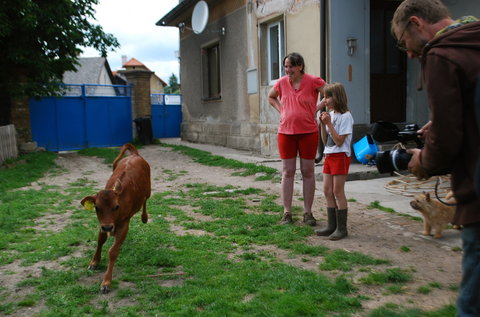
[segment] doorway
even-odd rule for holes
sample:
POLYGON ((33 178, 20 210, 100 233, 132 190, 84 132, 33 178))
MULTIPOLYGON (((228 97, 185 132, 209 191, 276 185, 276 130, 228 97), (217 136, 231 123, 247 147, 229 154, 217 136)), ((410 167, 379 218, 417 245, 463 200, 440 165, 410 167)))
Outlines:
POLYGON ((406 54, 396 48, 396 42, 390 32, 390 24, 395 10, 401 2, 396 0, 370 0, 370 93, 370 122, 382 121, 397 122, 405 122, 406 118, 406 54))

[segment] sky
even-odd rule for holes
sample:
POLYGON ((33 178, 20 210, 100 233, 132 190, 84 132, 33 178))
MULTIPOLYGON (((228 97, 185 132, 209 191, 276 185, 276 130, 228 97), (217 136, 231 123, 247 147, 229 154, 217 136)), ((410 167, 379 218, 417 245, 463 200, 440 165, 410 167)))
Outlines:
MULTIPOLYGON (((179 81, 179 62, 175 52, 179 50, 179 30, 175 27, 155 26, 156 22, 160 19, 178 4, 179 0, 100 0, 98 5, 94 6, 96 11, 94 24, 101 25, 105 33, 111 33, 116 37, 120 44, 116 51, 108 53, 107 59, 112 71, 122 69, 122 55, 127 55, 127 61, 133 58, 137 59, 168 84, 170 76, 174 73, 179 81)), ((80 57, 99 57, 100 53, 91 48, 83 48, 84 53, 80 57)))

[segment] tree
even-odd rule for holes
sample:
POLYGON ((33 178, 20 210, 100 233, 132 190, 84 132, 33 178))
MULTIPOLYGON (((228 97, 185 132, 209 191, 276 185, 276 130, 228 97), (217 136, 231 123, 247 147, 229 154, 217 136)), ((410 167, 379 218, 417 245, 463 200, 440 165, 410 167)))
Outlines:
POLYGON ((107 57, 107 52, 120 46, 117 40, 112 34, 104 33, 102 27, 91 23, 94 18, 94 5, 98 4, 98 0, 59 0, 55 1, 37 0, 0 0, 0 125, 11 123, 11 108, 16 99, 27 97, 54 95, 60 91, 60 86, 50 84, 61 83, 64 72, 75 70, 78 63, 78 57, 82 52, 81 48, 92 47, 101 53, 103 57, 107 57))
POLYGON ((167 93, 174 94, 180 94, 180 86, 178 83, 177 77, 176 77, 174 73, 172 73, 172 74, 169 78, 169 85, 165 88, 165 92, 167 93))

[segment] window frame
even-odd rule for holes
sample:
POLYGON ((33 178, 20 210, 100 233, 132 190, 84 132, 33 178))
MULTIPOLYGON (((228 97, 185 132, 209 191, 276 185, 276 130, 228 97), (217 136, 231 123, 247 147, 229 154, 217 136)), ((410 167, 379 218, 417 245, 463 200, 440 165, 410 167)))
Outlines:
POLYGON ((283 58, 285 54, 285 39, 284 20, 277 20, 266 24, 267 38, 267 72, 268 76, 267 81, 269 85, 272 85, 280 78, 285 75, 284 69, 282 64, 283 58), (276 49, 278 54, 278 68, 277 70, 278 74, 278 78, 273 78, 274 71, 272 65, 274 61, 272 59, 273 51, 272 53, 273 48, 271 44, 271 30, 276 27, 278 28, 277 34, 278 40, 276 49))
POLYGON ((219 40, 202 46, 201 51, 201 65, 202 87, 202 101, 209 101, 222 100, 221 91, 222 87, 221 82, 221 49, 219 40), (213 85, 215 84, 214 80, 215 80, 212 76, 212 67, 210 60, 212 49, 216 49, 216 55, 215 59, 216 63, 215 67, 216 79, 216 83, 215 92, 213 85))

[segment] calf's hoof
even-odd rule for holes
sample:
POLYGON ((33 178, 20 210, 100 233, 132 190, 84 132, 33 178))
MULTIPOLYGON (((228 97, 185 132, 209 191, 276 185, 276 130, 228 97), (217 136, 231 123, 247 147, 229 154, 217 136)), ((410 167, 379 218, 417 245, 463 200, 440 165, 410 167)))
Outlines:
POLYGON ((96 270, 98 267, 98 265, 94 264, 90 264, 88 267, 89 270, 96 270))
POLYGON ((101 288, 101 293, 104 294, 108 294, 110 291, 110 287, 107 285, 102 285, 101 288))

